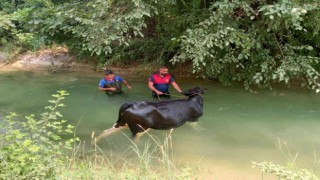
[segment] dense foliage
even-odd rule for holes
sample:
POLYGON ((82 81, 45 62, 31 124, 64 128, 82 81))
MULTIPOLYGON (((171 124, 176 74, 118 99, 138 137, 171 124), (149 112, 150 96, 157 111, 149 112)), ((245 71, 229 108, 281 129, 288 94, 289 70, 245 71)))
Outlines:
POLYGON ((227 1, 214 3, 209 9, 211 13, 209 17, 199 23, 195 28, 187 30, 185 34, 178 39, 181 44, 181 48, 178 54, 170 61, 175 62, 184 61, 191 59, 194 67, 193 71, 211 77, 217 78, 226 83, 230 83, 234 81, 244 81, 247 88, 252 84, 269 87, 272 81, 289 83, 290 79, 298 78, 303 80, 303 85, 306 85, 313 89, 320 90, 317 80, 319 76, 318 68, 319 56, 319 43, 311 39, 319 39, 319 19, 313 18, 319 16, 319 7, 311 4, 301 4, 301 2, 288 0, 283 0, 269 4, 258 1, 227 1))
POLYGON ((155 61, 159 64, 174 64, 181 63, 192 64, 191 71, 200 77, 216 79, 227 85, 238 81, 243 82, 247 89, 255 85, 262 87, 271 87, 272 83, 282 82, 289 85, 294 79, 302 85, 320 92, 319 76, 320 40, 320 6, 317 0, 162 0, 133 0, 129 1, 121 0, 116 1, 94 0, 70 0, 66 1, 52 0, 26 0, 22 1, 10 0, 3 0, 0 4, 0 43, 15 42, 34 48, 55 43, 65 45, 75 54, 98 57, 101 63, 115 63, 148 62, 155 61))

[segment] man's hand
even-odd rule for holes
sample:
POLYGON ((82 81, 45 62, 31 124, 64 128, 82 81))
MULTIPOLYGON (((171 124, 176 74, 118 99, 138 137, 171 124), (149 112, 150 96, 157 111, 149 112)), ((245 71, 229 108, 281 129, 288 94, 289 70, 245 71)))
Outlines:
POLYGON ((112 87, 107 89, 110 91, 116 91, 118 89, 114 87, 112 87))
POLYGON ((182 91, 181 94, 185 96, 189 96, 191 94, 187 91, 182 91))
POLYGON ((130 90, 133 88, 129 85, 127 85, 127 88, 130 90))
POLYGON ((162 95, 164 93, 160 91, 154 91, 158 94, 156 95, 162 95))

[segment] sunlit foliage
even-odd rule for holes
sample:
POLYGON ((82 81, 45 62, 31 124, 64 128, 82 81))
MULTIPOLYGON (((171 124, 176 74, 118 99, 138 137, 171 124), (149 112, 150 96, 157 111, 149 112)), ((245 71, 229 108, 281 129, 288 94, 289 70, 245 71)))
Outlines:
POLYGON ((293 80, 320 93, 320 86, 318 82, 319 74, 320 17, 319 4, 316 0, 209 0, 132 0, 128 1, 78 0, 61 1, 57 0, 36 0, 14 1, 5 0, 0 3, 0 10, 2 15, 0 19, 0 38, 2 43, 12 40, 27 42, 34 48, 38 47, 44 44, 50 45, 55 43, 65 45, 75 54, 99 57, 101 63, 127 63, 140 61, 147 62, 155 61, 161 64, 170 64, 185 63, 193 65, 190 71, 201 77, 216 79, 227 85, 237 82, 242 82, 247 89, 257 86, 271 88, 272 83, 283 83, 289 85, 293 80))

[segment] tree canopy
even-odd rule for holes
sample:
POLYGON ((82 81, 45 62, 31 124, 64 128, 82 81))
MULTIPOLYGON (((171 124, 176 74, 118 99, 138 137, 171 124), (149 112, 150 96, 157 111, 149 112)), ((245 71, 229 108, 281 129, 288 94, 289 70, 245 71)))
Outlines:
POLYGON ((223 84, 229 85, 235 82, 243 82, 245 87, 249 89, 253 86, 267 87, 271 88, 272 83, 282 83, 290 85, 290 81, 297 80, 303 85, 320 93, 319 75, 320 41, 320 3, 316 0, 155 0, 69 0, 65 1, 57 0, 1 0, 0 5, 0 46, 10 42, 19 42, 32 48, 37 48, 43 45, 58 44, 65 45, 75 54, 98 57, 102 63, 150 62, 157 61, 162 64, 174 64, 181 63, 190 64, 190 71, 201 77, 220 80, 223 84))

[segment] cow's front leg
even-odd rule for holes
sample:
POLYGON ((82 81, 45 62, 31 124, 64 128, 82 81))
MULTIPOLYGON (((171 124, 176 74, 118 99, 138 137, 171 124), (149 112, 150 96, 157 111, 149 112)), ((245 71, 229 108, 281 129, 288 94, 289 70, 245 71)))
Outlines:
POLYGON ((139 133, 138 132, 134 138, 135 143, 136 142, 139 141, 140 137, 144 136, 142 135, 146 133, 151 129, 149 128, 148 128, 144 131, 139 133))
POLYGON ((118 123, 114 123, 116 124, 112 127, 116 128, 123 127, 123 126, 127 126, 128 125, 124 122, 120 123, 116 122, 118 123))
POLYGON ((122 126, 109 128, 109 129, 103 131, 98 137, 94 138, 93 139, 91 143, 93 145, 94 145, 100 140, 103 138, 104 138, 110 135, 115 132, 122 130, 122 129, 127 127, 127 125, 124 125, 122 126))
POLYGON ((135 139, 138 133, 143 132, 147 129, 149 128, 145 128, 138 124, 134 123, 130 121, 131 122, 127 122, 128 125, 132 134, 132 138, 135 139))

